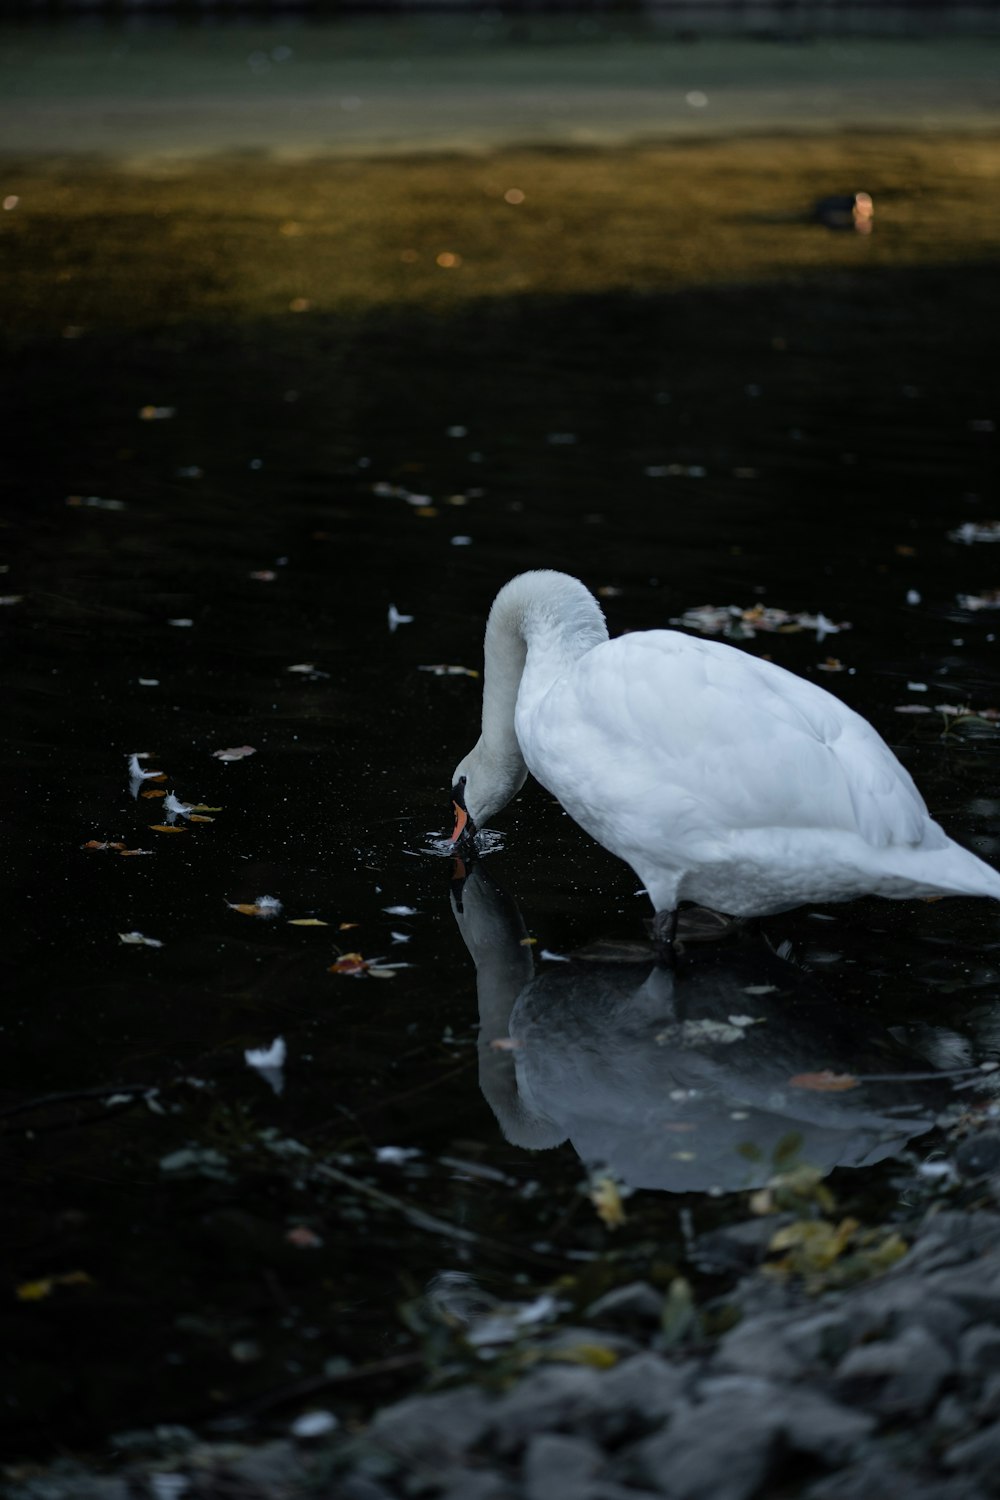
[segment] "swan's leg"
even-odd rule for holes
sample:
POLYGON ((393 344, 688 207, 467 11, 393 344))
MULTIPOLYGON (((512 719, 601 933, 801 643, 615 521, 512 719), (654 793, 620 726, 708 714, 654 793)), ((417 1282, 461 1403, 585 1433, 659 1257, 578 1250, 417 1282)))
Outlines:
POLYGON ((670 909, 656 911, 651 924, 651 934, 654 946, 661 962, 672 964, 676 958, 675 941, 678 922, 678 909, 676 906, 670 909))

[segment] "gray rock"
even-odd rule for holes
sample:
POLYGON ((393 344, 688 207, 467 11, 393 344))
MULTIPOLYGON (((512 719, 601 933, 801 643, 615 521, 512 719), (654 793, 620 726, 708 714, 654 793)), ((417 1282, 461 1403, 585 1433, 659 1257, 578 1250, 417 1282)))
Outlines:
POLYGON ((803 1500, 872 1500, 875 1496, 888 1500, 903 1497, 907 1500, 985 1500, 984 1492, 964 1478, 923 1478, 899 1467, 888 1457, 880 1453, 872 1453, 857 1464, 813 1482, 804 1492, 803 1500))
POLYGON ((336 1493, 339 1500, 393 1500, 390 1491, 370 1477, 358 1473, 338 1480, 336 1493))
POLYGON ((605 1377, 595 1370, 587 1367, 554 1364, 543 1368, 527 1376, 496 1403, 492 1416, 496 1445, 500 1454, 511 1454, 524 1446, 538 1432, 571 1432, 587 1428, 590 1422, 604 1410, 602 1383, 605 1377))
POLYGON ((943 1382, 954 1370, 954 1361, 937 1339, 923 1328, 915 1326, 905 1329, 895 1337, 860 1346, 850 1351, 837 1367, 836 1390, 847 1400, 865 1403, 884 1416, 921 1415, 931 1407, 943 1382))
POLYGON ((523 1475, 525 1500, 590 1500, 590 1481, 596 1477, 604 1462, 602 1451, 588 1439, 555 1433, 543 1433, 532 1437, 525 1453, 523 1475))
POLYGON ((955 1211, 940 1211, 927 1217, 916 1241, 911 1248, 906 1260, 907 1269, 911 1272, 917 1268, 928 1271, 964 1264, 1000 1243, 1000 1215, 984 1211, 966 1213, 955 1211))
POLYGON ((758 1393, 723 1395, 673 1419, 665 1428, 630 1451, 637 1477, 675 1500, 751 1500, 771 1474, 780 1453, 780 1419, 772 1404, 762 1405, 758 1393))
POLYGON ((474 1388, 464 1388, 433 1395, 408 1398, 379 1412, 369 1428, 369 1439, 398 1458, 410 1462, 417 1462, 439 1468, 466 1452, 479 1442, 490 1428, 493 1404, 484 1394, 474 1388))
POLYGON ((511 1482, 499 1474, 488 1470, 471 1470, 465 1469, 454 1474, 447 1486, 440 1494, 440 1500, 514 1500, 518 1492, 511 1482))
POLYGON ((794 1379, 803 1367, 803 1360, 790 1349, 785 1337, 788 1321, 787 1315, 780 1313, 770 1313, 746 1318, 724 1336, 714 1361, 715 1368, 780 1379, 794 1379))
POLYGON ((992 1375, 985 1380, 975 1411, 977 1418, 981 1420, 1000 1416, 1000 1375, 992 1375))
POLYGON ((586 1313, 588 1320, 617 1327, 633 1328, 637 1327, 654 1328, 660 1325, 664 1302, 663 1294, 645 1282, 634 1282, 615 1289, 601 1297, 588 1307, 586 1313))
POLYGON ((961 1435, 967 1434, 972 1423, 967 1405, 954 1394, 949 1394, 940 1400, 933 1414, 932 1421, 932 1429, 935 1446, 939 1446, 946 1441, 953 1441, 961 1435))
POLYGON ((963 1175, 973 1177, 982 1176, 1000 1171, 1000 1133, 993 1131, 983 1131, 968 1138, 959 1144, 954 1153, 955 1165, 963 1175))
POLYGON ((993 1477, 1000 1466, 1000 1422, 995 1422, 979 1432, 952 1445, 944 1454, 944 1462, 949 1468, 966 1469, 984 1477, 993 1477))
POLYGON ((302 1486, 306 1472, 306 1466, 297 1445, 291 1441, 280 1440, 251 1449, 240 1457, 230 1459, 220 1466, 227 1479, 231 1476, 236 1485, 251 1494, 255 1489, 262 1493, 276 1498, 291 1495, 302 1486))
POLYGON ((924 1286, 927 1293, 942 1296, 954 1302, 964 1315, 964 1325, 975 1319, 1000 1320, 1000 1255, 982 1256, 975 1266, 939 1271, 925 1279, 924 1286))
POLYGON ((752 1269, 765 1258, 771 1240, 776 1231, 791 1219, 791 1215, 772 1215, 722 1227, 698 1236, 694 1249, 693 1259, 700 1269, 711 1274, 752 1269))
POLYGON ((639 1435, 659 1425, 685 1405, 684 1392, 690 1381, 689 1369, 671 1363, 648 1351, 623 1361, 601 1377, 599 1389, 601 1408, 593 1415, 591 1431, 601 1441, 614 1443, 629 1435, 639 1435))
POLYGON ((825 1366, 841 1359, 856 1336, 856 1323, 847 1308, 840 1306, 788 1321, 782 1337, 792 1356, 806 1366, 825 1366))
POLYGON ((846 1306, 842 1304, 841 1311, 850 1321, 852 1343, 868 1342, 874 1337, 891 1337, 915 1325, 923 1327, 949 1351, 957 1352, 957 1338, 971 1318, 955 1302, 932 1290, 926 1278, 908 1275, 903 1277, 881 1279, 846 1306))
POLYGON ((588 1493, 588 1500, 660 1500, 660 1494, 646 1489, 641 1490, 629 1485, 628 1486, 604 1479, 594 1480, 588 1493))
POLYGON ((1000 1373, 1000 1327, 987 1325, 977 1325, 967 1330, 960 1341, 959 1363, 962 1373, 979 1377, 1000 1373))
POLYGON ((773 1417, 786 1449, 818 1458, 828 1465, 843 1462, 871 1432, 876 1422, 871 1415, 854 1411, 805 1386, 780 1386, 768 1380, 735 1376, 719 1376, 703 1381, 699 1389, 707 1401, 739 1397, 758 1404, 760 1410, 765 1410, 773 1417))

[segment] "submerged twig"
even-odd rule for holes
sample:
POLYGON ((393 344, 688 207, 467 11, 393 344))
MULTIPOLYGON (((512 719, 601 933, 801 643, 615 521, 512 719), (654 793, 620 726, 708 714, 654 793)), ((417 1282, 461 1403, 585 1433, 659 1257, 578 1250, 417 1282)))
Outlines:
POLYGON ((425 1364, 424 1356, 418 1352, 392 1356, 366 1364, 330 1373, 324 1373, 304 1378, 264 1393, 227 1416, 214 1418, 205 1424, 209 1430, 222 1431, 243 1425, 246 1421, 278 1406, 313 1395, 332 1386, 349 1384, 413 1368, 425 1364))
POLYGON ((147 1084, 140 1085, 108 1085, 41 1096, 27 1100, 0 1110, 0 1119, 8 1118, 17 1114, 80 1100, 110 1098, 118 1095, 141 1096, 159 1092, 158 1086, 147 1084))
POLYGON ((539 1264, 551 1264, 551 1258, 532 1251, 505 1245, 412 1206, 401 1199, 339 1169, 324 1163, 318 1163, 313 1168, 314 1175, 334 1181, 401 1215, 416 1228, 483 1249, 531 1260, 539 1264))

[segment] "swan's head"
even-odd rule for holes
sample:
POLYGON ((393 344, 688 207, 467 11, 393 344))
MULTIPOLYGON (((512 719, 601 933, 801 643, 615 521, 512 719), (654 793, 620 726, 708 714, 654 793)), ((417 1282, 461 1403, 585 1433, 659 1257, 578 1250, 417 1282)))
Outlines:
POLYGON ((481 741, 456 767, 452 780, 451 801, 456 820, 450 842, 457 844, 469 841, 491 816, 503 808, 520 789, 527 777, 527 770, 520 756, 500 758, 485 751, 481 741))

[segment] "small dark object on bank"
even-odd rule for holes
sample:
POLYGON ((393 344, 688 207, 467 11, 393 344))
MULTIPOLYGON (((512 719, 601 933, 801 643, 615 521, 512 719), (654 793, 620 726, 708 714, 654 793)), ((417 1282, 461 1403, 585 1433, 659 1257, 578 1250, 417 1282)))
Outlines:
POLYGON ((872 197, 866 191, 847 195, 831 195, 818 200, 813 210, 816 220, 832 230, 852 230, 864 234, 870 234, 873 226, 874 208, 872 197))

